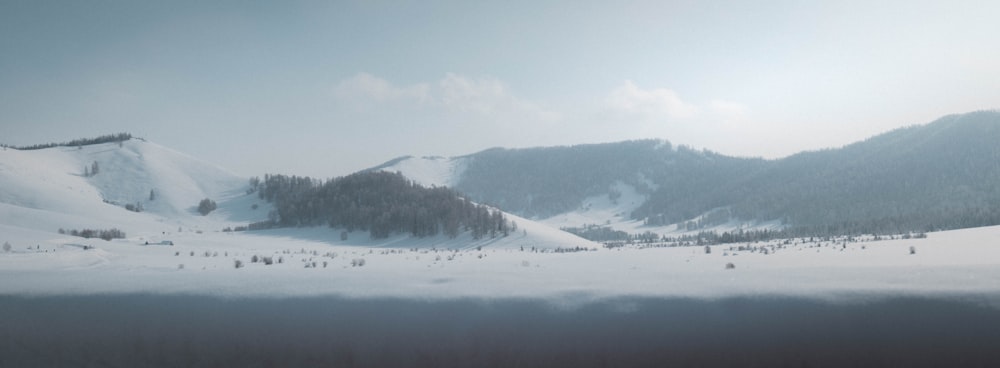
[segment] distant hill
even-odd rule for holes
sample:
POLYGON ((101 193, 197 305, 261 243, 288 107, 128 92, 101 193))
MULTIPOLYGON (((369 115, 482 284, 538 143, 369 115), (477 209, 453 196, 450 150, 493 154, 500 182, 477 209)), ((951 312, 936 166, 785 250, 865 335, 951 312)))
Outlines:
POLYGON ((241 232, 243 236, 272 236, 279 239, 296 238, 339 245, 386 246, 405 248, 473 248, 487 246, 494 248, 536 247, 540 249, 595 248, 596 244, 568 233, 472 202, 448 188, 424 188, 398 175, 382 173, 361 173, 342 178, 326 180, 270 175, 263 180, 248 180, 209 163, 148 141, 121 134, 68 142, 0 149, 0 242, 45 243, 80 233, 98 233, 113 229, 121 230, 134 242, 173 240, 181 233, 202 234, 240 230, 268 230, 241 232))
POLYGON ((656 140, 527 149, 492 149, 452 159, 400 158, 379 168, 420 179, 422 174, 408 168, 438 165, 451 167, 452 177, 423 178, 440 184, 453 183, 454 188, 481 202, 493 204, 509 212, 551 222, 557 218, 568 225, 581 226, 585 223, 569 223, 576 219, 633 231, 698 231, 718 225, 779 224, 787 231, 810 234, 896 233, 1000 224, 1000 127, 1000 111, 981 111, 944 117, 928 124, 899 129, 840 148, 801 153, 777 160, 733 157, 656 140), (594 215, 591 204, 620 197, 624 189, 633 194, 634 206, 619 205, 605 214, 594 215))
POLYGON ((17 223, 41 230, 54 231, 63 226, 122 227, 132 223, 145 222, 152 217, 170 217, 172 225, 161 226, 167 228, 196 223, 201 216, 194 211, 199 201, 209 197, 220 201, 244 194, 247 180, 218 167, 184 154, 156 144, 137 139, 126 139, 75 146, 56 145, 51 147, 28 150, 7 149, 0 152, 0 208, 0 222, 7 224, 17 223))

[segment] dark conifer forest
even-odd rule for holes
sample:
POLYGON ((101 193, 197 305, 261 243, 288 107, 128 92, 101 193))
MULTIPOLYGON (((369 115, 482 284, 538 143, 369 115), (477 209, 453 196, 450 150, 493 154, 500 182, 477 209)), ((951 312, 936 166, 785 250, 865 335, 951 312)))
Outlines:
POLYGON ((425 188, 405 178, 401 174, 375 171, 367 171, 323 181, 307 177, 278 175, 266 175, 262 181, 256 178, 251 179, 251 190, 258 192, 259 197, 273 204, 275 208, 269 216, 272 225, 289 227, 310 226, 327 226, 355 230, 368 231, 373 239, 385 238, 395 234, 409 234, 420 238, 442 234, 453 238, 466 231, 475 239, 509 235, 513 225, 500 210, 469 201, 454 190, 442 187, 425 188))
POLYGON ((578 209, 586 198, 605 195, 615 197, 614 183, 626 183, 648 198, 627 216, 650 225, 682 224, 708 214, 727 214, 717 221, 782 221, 790 234, 811 235, 890 234, 1000 225, 1000 111, 982 111, 946 116, 928 124, 898 129, 843 147, 801 153, 778 159, 743 158, 652 140, 526 149, 492 149, 464 157, 468 165, 455 187, 477 201, 495 204, 503 210, 527 217, 543 218, 578 209))

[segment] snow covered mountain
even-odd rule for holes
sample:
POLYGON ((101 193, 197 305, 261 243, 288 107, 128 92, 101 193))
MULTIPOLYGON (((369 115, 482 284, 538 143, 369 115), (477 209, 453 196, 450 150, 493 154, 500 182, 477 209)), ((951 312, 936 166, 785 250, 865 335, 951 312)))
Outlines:
MULTIPOLYGON (((546 298, 568 303, 618 296, 650 296, 713 297, 770 294, 827 297, 850 293, 869 293, 930 295, 955 291, 996 295, 1000 269, 996 267, 1000 226, 936 233, 923 237, 881 237, 803 238, 692 247, 634 244, 609 249, 537 222, 506 213, 519 227, 508 236, 475 238, 467 231, 453 238, 442 235, 421 238, 399 233, 379 240, 362 231, 347 232, 323 226, 228 232, 221 230, 267 219, 272 206, 252 193, 249 181, 193 158, 149 142, 134 140, 77 147, 55 147, 26 151, 11 149, 0 151, 0 245, 0 295, 50 295, 106 293, 147 293, 268 296, 344 295, 354 297, 475 298, 546 298), (86 239, 57 232, 60 228, 68 230, 119 228, 128 234, 124 239, 86 239), (204 217, 196 210, 200 199, 215 199, 219 208, 204 217), (124 208, 129 205, 144 207, 140 213, 124 208)), ((567 221, 593 221, 587 215, 616 218, 657 188, 635 180, 612 186, 615 195, 595 196, 577 211, 566 214, 567 221)), ((417 181, 433 185, 447 185, 450 173, 474 169, 470 161, 432 158, 409 162, 426 174, 417 181)))
POLYGON ((209 197, 224 204, 243 195, 247 185, 246 180, 220 168, 154 143, 136 139, 120 142, 73 147, 57 147, 35 150, 4 149, 0 154, 0 224, 53 232, 59 228, 87 227, 92 228, 151 228, 150 224, 160 224, 175 229, 179 226, 208 229, 213 224, 195 211, 199 201, 209 197), (125 207, 135 208, 142 207, 142 212, 128 211, 125 207))
MULTIPOLYGON (((249 181, 216 166, 143 139, 131 139, 119 142, 25 150, 9 148, 0 151, 0 224, 7 241, 17 240, 19 244, 49 242, 64 243, 74 241, 57 232, 87 229, 118 229, 124 231, 130 240, 144 242, 178 238, 182 232, 211 233, 268 220, 272 205, 251 193, 249 181), (199 202, 207 198, 217 203, 217 209, 205 216, 198 212, 199 202)), ((345 241, 340 238, 341 229, 322 227, 311 229, 277 229, 248 232, 253 235, 309 239, 339 245, 446 248, 499 247, 531 247, 548 248, 597 247, 595 244, 572 235, 516 216, 507 216, 518 223, 520 233, 501 239, 473 239, 466 233, 454 238, 441 236, 422 238, 400 235, 375 241, 361 231, 352 232, 345 241)))
POLYGON ((839 148, 802 153, 775 160, 732 157, 704 150, 700 151, 656 140, 525 149, 493 149, 455 158, 401 157, 373 169, 400 172, 416 181, 451 186, 480 202, 493 204, 507 211, 558 227, 601 228, 633 234, 652 232, 664 235, 692 234, 704 231, 785 230, 797 234, 896 233, 960 228, 1000 224, 1000 188, 994 184, 1000 179, 1000 152, 996 149, 1000 136, 1000 111, 982 111, 947 116, 928 124, 899 129, 839 148))

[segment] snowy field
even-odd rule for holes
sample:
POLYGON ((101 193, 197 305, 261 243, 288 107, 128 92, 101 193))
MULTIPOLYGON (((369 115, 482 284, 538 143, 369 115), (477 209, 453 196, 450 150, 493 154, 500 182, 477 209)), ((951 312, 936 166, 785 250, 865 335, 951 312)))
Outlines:
MULTIPOLYGON (((520 234, 478 248, 448 249, 445 242, 424 247, 410 239, 392 239, 374 246, 339 245, 337 241, 308 240, 334 237, 335 229, 275 230, 252 233, 184 232, 166 235, 175 245, 146 245, 143 237, 109 241, 55 236, 36 244, 19 241, 11 252, 0 253, 0 293, 37 295, 115 293, 180 293, 210 295, 275 297, 333 295, 355 297, 462 298, 540 298, 569 303, 596 299, 627 296, 711 298, 764 295, 804 296, 826 299, 849 295, 928 295, 975 294, 1000 296, 1000 226, 928 234, 926 239, 843 242, 733 244, 712 246, 708 255, 703 247, 640 248, 633 246, 558 254, 552 246, 542 247, 520 234)), ((164 235, 147 238, 157 244, 164 235)))
MULTIPOLYGON (((306 296, 448 298, 540 298, 568 304, 615 297, 690 297, 707 299, 745 296, 774 295, 828 299, 877 295, 965 295, 1000 296, 1000 226, 932 233, 925 239, 802 241, 716 245, 707 253, 704 247, 649 247, 641 244, 609 249, 543 224, 508 214, 520 227, 509 236, 474 240, 467 233, 453 239, 441 236, 420 239, 402 235, 375 241, 363 232, 353 232, 341 241, 341 230, 322 227, 224 233, 223 229, 265 219, 270 205, 247 192, 247 181, 221 169, 156 144, 134 139, 120 145, 112 143, 78 148, 59 147, 35 151, 0 150, 0 243, 10 244, 10 251, 0 250, 0 295, 80 295, 96 293, 144 293, 271 297, 306 296), (127 238, 108 241, 59 234, 57 230, 120 228, 127 238), (220 208, 205 217, 194 210, 201 198, 215 198, 220 208), (82 175, 94 161, 102 164, 99 175, 82 175), (124 204, 143 204, 143 212, 126 211, 124 204), (175 245, 157 245, 167 240, 175 245)), ((406 161, 408 171, 426 182, 443 184, 462 164, 445 158, 406 161)), ((581 211, 612 215, 634 205, 640 195, 622 186, 623 197, 613 204, 606 197, 589 200, 581 211)))

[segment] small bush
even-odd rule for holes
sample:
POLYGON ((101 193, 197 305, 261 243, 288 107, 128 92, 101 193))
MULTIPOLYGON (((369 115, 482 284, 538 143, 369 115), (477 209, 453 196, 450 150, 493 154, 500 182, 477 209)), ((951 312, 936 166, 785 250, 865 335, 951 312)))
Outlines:
POLYGON ((237 259, 235 260, 234 261, 234 266, 237 270, 238 269, 243 267, 243 263, 241 260, 237 259))
POLYGON ((217 209, 217 203, 207 197, 199 202, 198 208, 198 212, 204 216, 217 209))
POLYGON ((8 242, 4 242, 3 246, 3 250, 6 252, 10 252, 12 248, 12 245, 8 242))
POLYGON ((100 230, 89 229, 77 230, 68 230, 60 229, 62 234, 66 234, 86 238, 99 238, 108 241, 112 239, 122 239, 126 237, 125 233, 119 229, 113 228, 114 229, 100 230))
POLYGON ((916 254, 916 250, 914 246, 910 246, 909 249, 909 254, 912 255, 916 254))
POLYGON ((730 262, 725 265, 725 269, 728 270, 736 269, 735 268, 735 264, 730 262))

